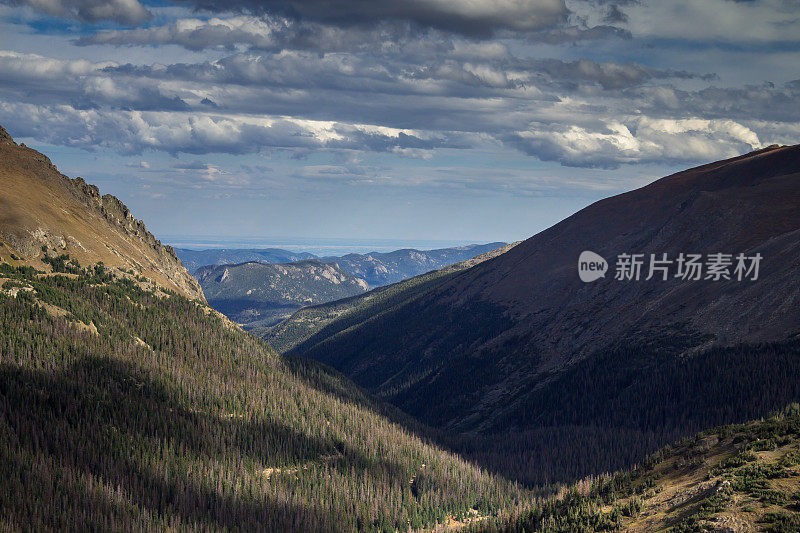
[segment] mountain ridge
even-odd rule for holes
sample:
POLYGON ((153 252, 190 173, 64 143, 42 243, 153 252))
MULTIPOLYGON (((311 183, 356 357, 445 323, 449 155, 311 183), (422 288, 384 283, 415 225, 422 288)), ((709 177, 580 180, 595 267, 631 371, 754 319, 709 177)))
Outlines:
POLYGON ((97 187, 87 183, 80 177, 73 179, 61 173, 48 157, 24 145, 18 145, 8 133, 0 127, 0 237, 8 253, 2 257, 9 261, 29 264, 42 268, 48 254, 67 254, 84 265, 102 262, 120 275, 126 275, 130 271, 149 279, 168 289, 175 290, 200 301, 204 301, 202 290, 196 280, 188 273, 171 246, 165 245, 149 232, 142 221, 134 218, 127 206, 117 198, 109 194, 101 195, 97 187))

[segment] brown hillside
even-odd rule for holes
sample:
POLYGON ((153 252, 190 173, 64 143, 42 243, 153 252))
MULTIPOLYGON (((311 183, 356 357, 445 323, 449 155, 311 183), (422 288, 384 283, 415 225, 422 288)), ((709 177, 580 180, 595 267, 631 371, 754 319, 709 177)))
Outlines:
POLYGON ((191 276, 169 246, 165 246, 148 231, 142 221, 135 219, 125 205, 113 195, 100 195, 98 188, 80 178, 72 179, 60 173, 46 156, 30 148, 16 144, 8 133, 0 126, 0 244, 0 260, 16 264, 30 264, 42 269, 43 245, 50 255, 68 254, 85 266, 100 262, 117 273, 130 270, 151 280, 163 287, 183 294, 190 298, 205 301, 201 287, 191 276))

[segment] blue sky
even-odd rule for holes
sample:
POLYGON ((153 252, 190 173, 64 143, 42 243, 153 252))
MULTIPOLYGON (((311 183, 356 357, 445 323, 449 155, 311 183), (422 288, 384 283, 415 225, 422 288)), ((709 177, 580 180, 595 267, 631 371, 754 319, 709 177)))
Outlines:
POLYGON ((795 0, 673 0, 669 1, 541 0, 344 0, 332 3, 319 0, 192 0, 152 3, 135 0, 0 0, 0 122, 16 139, 44 151, 67 175, 80 176, 123 199, 156 235, 474 241, 514 240, 528 237, 598 199, 643 185, 670 172, 775 144, 796 144, 800 133, 800 3, 795 0))

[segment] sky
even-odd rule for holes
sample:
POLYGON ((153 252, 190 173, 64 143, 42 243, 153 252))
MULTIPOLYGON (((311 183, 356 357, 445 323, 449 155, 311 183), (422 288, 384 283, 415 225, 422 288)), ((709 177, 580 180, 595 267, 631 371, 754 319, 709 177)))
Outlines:
POLYGON ((67 176, 81 176, 124 201, 152 232, 170 242, 202 237, 223 242, 317 239, 464 242, 512 241, 527 238, 597 200, 641 186, 676 171, 772 145, 800 143, 800 0, 339 0, 158 0, 0 0, 0 122, 16 140, 44 152, 67 176))

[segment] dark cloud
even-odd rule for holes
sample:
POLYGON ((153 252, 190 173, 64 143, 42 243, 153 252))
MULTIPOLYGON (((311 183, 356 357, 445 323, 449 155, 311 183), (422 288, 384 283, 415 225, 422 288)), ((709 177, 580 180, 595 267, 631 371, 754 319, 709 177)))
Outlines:
POLYGON ((342 27, 369 26, 388 21, 411 23, 419 27, 439 29, 472 36, 487 37, 500 30, 521 31, 533 31, 556 26, 564 22, 569 14, 563 0, 404 0, 341 0, 333 3, 328 0, 182 0, 198 9, 216 13, 225 12, 235 12, 259 15, 275 15, 296 20, 315 21, 342 27))
POLYGON ((656 69, 635 63, 599 62, 585 59, 574 61, 557 60, 553 59, 533 62, 532 66, 537 70, 547 74, 557 83, 570 84, 585 82, 595 83, 608 90, 629 88, 641 85, 651 80, 668 79, 699 79, 708 81, 716 78, 716 74, 699 74, 668 69, 656 69))
POLYGON ((604 18, 605 21, 611 23, 624 23, 629 21, 629 18, 622 10, 617 4, 611 4, 608 8, 607 12, 604 18))
MULTIPOLYGON (((412 25, 382 21, 369 25, 343 27, 325 22, 288 19, 272 15, 253 16, 239 15, 225 18, 213 18, 208 20, 184 19, 159 26, 121 30, 109 30, 79 37, 75 42, 78 46, 101 45, 156 46, 170 43, 194 51, 213 49, 232 50, 242 46, 254 51, 299 50, 321 52, 349 52, 356 53, 412 49, 421 41, 434 50, 443 47, 452 47, 453 34, 433 29, 422 31, 412 25)), ((613 38, 630 39, 628 30, 609 25, 588 26, 583 24, 559 24, 523 33, 526 41, 556 44, 613 38)))
POLYGON ((111 21, 126 25, 137 25, 151 18, 151 13, 137 0, 5 0, 1 0, 5 4, 15 6, 27 6, 49 15, 65 18, 70 18, 91 23, 102 21, 111 21))

